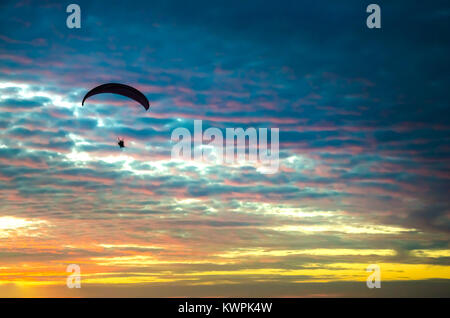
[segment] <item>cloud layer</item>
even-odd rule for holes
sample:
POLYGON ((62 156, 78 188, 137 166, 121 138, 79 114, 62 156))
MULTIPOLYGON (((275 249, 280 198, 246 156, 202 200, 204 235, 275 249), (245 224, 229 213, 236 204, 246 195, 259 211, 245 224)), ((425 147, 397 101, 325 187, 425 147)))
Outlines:
POLYGON ((102 2, 78 1, 82 11, 82 29, 67 29, 64 3, 53 2, 5 1, 0 7, 0 295, 29 295, 24 288, 39 288, 41 295, 58 295, 54 288, 64 288, 68 263, 82 266, 84 295, 118 295, 125 284, 133 295, 152 296, 157 285, 165 296, 254 296, 255 286, 261 287, 258 295, 285 296, 317 295, 348 296, 365 285, 367 264, 380 264, 391 289, 382 290, 387 297, 395 289, 408 294, 408 281, 420 281, 426 290, 444 297, 449 295, 449 145, 449 5, 441 0, 430 5, 422 1, 378 2, 382 8, 382 30, 370 30, 365 27, 365 6, 356 0, 338 4, 331 1, 232 2, 192 1, 137 2, 125 7, 123 1, 109 1, 107 10, 102 2), (192 130, 195 119, 201 119, 205 128, 280 128, 280 171, 272 175, 262 174, 256 165, 215 165, 171 160, 171 132, 179 126, 192 130), (107 82, 121 82, 140 88, 153 104, 148 112, 127 99, 110 95, 94 97, 82 108, 80 99, 93 86, 107 82), (118 135, 126 140, 128 147, 121 151, 115 144, 118 135))

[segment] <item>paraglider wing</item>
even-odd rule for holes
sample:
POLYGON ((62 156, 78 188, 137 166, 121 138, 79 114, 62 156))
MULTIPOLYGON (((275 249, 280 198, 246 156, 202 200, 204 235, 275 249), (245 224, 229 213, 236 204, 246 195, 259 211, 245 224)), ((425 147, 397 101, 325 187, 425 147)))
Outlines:
POLYGON ((148 100, 143 93, 136 89, 130 86, 124 84, 114 83, 107 83, 109 84, 104 84, 96 87, 89 91, 83 98, 82 105, 84 105, 85 100, 90 97, 98 94, 107 93, 118 94, 132 99, 139 103, 148 111, 150 105, 148 100))

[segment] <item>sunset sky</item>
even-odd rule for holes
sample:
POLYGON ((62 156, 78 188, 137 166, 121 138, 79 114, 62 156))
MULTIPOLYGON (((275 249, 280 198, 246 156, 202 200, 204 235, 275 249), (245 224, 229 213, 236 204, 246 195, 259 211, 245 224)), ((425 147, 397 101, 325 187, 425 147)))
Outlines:
POLYGON ((382 29, 366 28, 366 1, 170 1, 20 1, 1 1, 0 7, 0 297, 239 297, 450 296, 450 97, 449 1, 377 1, 382 10, 382 29), (203 120, 203 128, 279 128, 280 168, 276 174, 264 174, 256 164, 219 165, 171 159, 171 132, 180 126, 193 131, 194 120, 203 120), (148 112, 128 98, 109 94, 93 97, 81 108, 82 96, 94 86, 110 82, 124 83, 140 89, 152 103, 148 112), (68 29, 66 6, 73 2, 81 6, 81 29, 68 29), (69 289, 66 285, 68 264, 78 264, 81 269, 81 289, 69 289), (366 267, 373 263, 381 267, 381 289, 368 289, 366 267), (116 137, 124 137, 127 147, 119 150, 116 137))

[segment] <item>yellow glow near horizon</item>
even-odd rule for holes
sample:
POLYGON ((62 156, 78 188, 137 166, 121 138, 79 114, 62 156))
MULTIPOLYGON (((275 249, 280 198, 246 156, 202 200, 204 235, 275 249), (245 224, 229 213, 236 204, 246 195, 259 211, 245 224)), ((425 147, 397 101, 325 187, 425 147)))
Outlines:
MULTIPOLYGON (((261 279, 268 280, 280 280, 293 283, 315 282, 352 281, 365 281, 370 273, 365 270, 369 264, 365 263, 332 263, 328 264, 316 263, 307 263, 297 268, 280 268, 276 267, 264 268, 252 268, 221 270, 207 270, 201 271, 189 270, 181 272, 172 270, 149 272, 124 271, 107 273, 103 272, 92 272, 81 274, 83 284, 120 284, 125 285, 146 283, 183 282, 188 285, 193 281, 197 284, 213 284, 219 282, 227 282, 231 284, 245 280, 253 282, 261 279)), ((396 281, 442 279, 450 279, 450 266, 443 265, 425 264, 377 263, 380 267, 382 281, 396 281)), ((63 272, 46 271, 29 273, 6 272, 2 275, 4 279, 0 278, 0 284, 14 284, 19 286, 64 285, 67 273, 63 272)))
POLYGON ((336 224, 337 225, 284 225, 284 226, 269 228, 276 231, 287 232, 302 232, 308 234, 308 233, 325 232, 340 232, 350 234, 399 234, 405 232, 410 232, 417 231, 414 229, 409 229, 398 227, 389 226, 381 225, 357 225, 353 226, 336 224))
POLYGON ((397 251, 390 249, 331 249, 320 248, 316 249, 288 250, 275 250, 253 249, 239 249, 223 253, 216 255, 225 258, 236 258, 248 256, 277 256, 302 255, 327 256, 367 256, 371 255, 384 256, 395 256, 397 251))
MULTIPOLYGON (((366 280, 369 274, 366 269, 369 264, 355 263, 334 263, 330 264, 303 264, 304 268, 296 269, 266 268, 231 270, 205 271, 194 272, 180 275, 205 276, 247 276, 251 277, 258 276, 270 277, 303 276, 308 276, 308 279, 301 281, 296 280, 295 282, 309 282, 313 281, 317 282, 344 281, 359 281, 366 280)), ((450 266, 441 265, 423 264, 379 263, 378 263, 376 264, 380 266, 382 281, 407 280, 444 279, 450 279, 450 266)))
POLYGON ((410 254, 416 257, 426 257, 433 258, 450 257, 450 251, 449 249, 443 250, 427 250, 421 249, 423 250, 412 250, 410 254))
POLYGON ((201 260, 178 259, 170 260, 159 259, 153 256, 149 255, 135 255, 131 256, 104 257, 90 258, 95 261, 97 265, 106 266, 126 266, 145 267, 149 265, 170 264, 219 264, 223 264, 232 263, 234 262, 217 261, 205 259, 201 260))
POLYGON ((124 249, 128 248, 132 249, 134 248, 141 249, 160 249, 163 247, 151 245, 129 244, 99 244, 97 245, 108 249, 115 249, 113 248, 124 249))

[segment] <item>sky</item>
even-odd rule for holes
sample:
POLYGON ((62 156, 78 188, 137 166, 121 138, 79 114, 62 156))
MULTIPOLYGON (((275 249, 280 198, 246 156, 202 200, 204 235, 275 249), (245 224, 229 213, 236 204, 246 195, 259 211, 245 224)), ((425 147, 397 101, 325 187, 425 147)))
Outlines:
POLYGON ((355 297, 450 297, 450 146, 449 100, 450 8, 448 1, 377 1, 381 8, 381 29, 366 28, 368 1, 126 1, 2 1, 0 5, 0 297, 355 297), (203 120, 203 128, 279 128, 279 171, 267 175, 255 163, 217 164, 171 158, 173 130, 180 127, 193 131, 194 120, 203 120), (91 88, 110 81, 136 86, 152 103, 148 112, 128 98, 107 94, 90 98, 82 108, 81 99, 91 88), (81 7, 81 29, 68 29, 66 7, 73 2, 81 7), (68 264, 78 264, 81 270, 81 288, 67 288, 68 264), (377 264, 381 272, 381 288, 367 288, 368 265, 377 264), (116 138, 124 138, 127 148, 119 149, 116 138))

